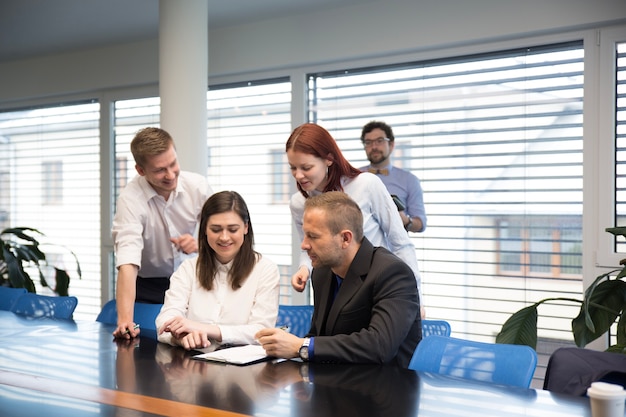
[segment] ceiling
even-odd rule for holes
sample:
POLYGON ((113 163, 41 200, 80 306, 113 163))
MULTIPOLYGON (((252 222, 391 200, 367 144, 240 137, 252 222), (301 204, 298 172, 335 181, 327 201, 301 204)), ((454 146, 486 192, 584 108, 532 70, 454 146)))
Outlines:
MULTIPOLYGON (((0 62, 22 59, 41 55, 54 54, 109 45, 158 38, 158 0, 0 0, 0 62)), ((341 7, 351 4, 357 4, 361 0, 207 0, 209 12, 208 21, 210 29, 218 28, 278 17, 282 17, 327 8, 341 7)))

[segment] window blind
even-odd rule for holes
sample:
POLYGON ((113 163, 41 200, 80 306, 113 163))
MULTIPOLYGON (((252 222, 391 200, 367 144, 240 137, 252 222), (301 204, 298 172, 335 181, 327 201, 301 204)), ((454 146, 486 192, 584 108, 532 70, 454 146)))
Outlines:
MULTIPOLYGON (((17 110, 0 113, 0 227, 30 227, 38 229, 46 236, 41 239, 48 263, 67 270, 70 277, 69 294, 79 297, 80 301, 74 314, 75 319, 93 318, 100 306, 101 269, 100 256, 100 187, 99 102, 93 101, 17 110), (82 271, 82 280, 78 276, 70 250, 76 254, 82 271)), ((54 286, 54 271, 50 267, 46 272, 46 279, 54 286)), ((52 294, 50 289, 35 285, 39 294, 52 294)), ((35 283, 40 284, 36 270, 29 273, 35 283)))
POLYGON ((291 83, 286 79, 277 79, 219 86, 210 86, 208 94, 208 133, 209 159, 208 178, 215 191, 234 190, 241 194, 248 206, 255 235, 255 249, 278 264, 281 274, 280 301, 284 304, 291 304, 291 252, 291 215, 288 207, 290 176, 285 154, 285 144, 291 131, 291 83))
MULTIPOLYGON (((421 180, 429 228, 422 234, 411 234, 422 274, 423 296, 427 317, 449 320, 456 335, 481 340, 492 341, 504 322, 512 312, 541 299, 554 296, 581 296, 582 187, 583 43, 573 42, 492 53, 374 68, 360 68, 308 75, 308 119, 327 128, 333 134, 346 157, 357 167, 368 164, 360 140, 360 127, 372 120, 382 120, 393 127, 396 145, 392 158, 394 165, 410 170, 421 180)), ((572 340, 568 324, 578 306, 542 305, 539 337, 572 340)))

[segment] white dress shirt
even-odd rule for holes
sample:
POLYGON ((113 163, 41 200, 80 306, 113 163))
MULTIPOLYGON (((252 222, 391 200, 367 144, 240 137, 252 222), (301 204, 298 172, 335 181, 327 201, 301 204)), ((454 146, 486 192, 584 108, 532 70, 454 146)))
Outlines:
POLYGON ((170 237, 176 237, 186 234, 197 236, 197 228, 202 207, 212 191, 205 177, 195 173, 180 171, 177 187, 171 194, 167 201, 155 191, 143 176, 137 176, 127 184, 118 197, 116 211, 113 221, 112 232, 117 268, 122 265, 131 264, 139 266, 139 276, 144 278, 155 277, 169 277, 187 256, 177 249, 170 241, 170 237))
MULTIPOLYGON (((260 258, 249 276, 238 290, 233 290, 228 280, 227 274, 233 262, 220 266, 212 291, 208 291, 200 286, 196 273, 197 258, 185 260, 170 278, 170 286, 165 295, 164 305, 156 319, 157 330, 170 318, 182 316, 194 321, 218 325, 222 335, 222 343, 247 344, 255 344, 254 335, 263 328, 275 326, 278 311, 280 275, 276 264, 265 257, 260 258)), ((172 337, 170 333, 164 333, 158 336, 159 341, 172 344, 172 337)))

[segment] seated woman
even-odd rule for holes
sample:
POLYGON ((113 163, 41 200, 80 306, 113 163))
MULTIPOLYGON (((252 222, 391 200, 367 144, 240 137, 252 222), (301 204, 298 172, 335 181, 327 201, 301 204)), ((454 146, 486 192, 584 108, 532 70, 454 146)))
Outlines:
POLYGON ((206 348, 213 342, 224 344, 255 344, 254 336, 261 328, 274 327, 278 310, 280 276, 276 264, 264 257, 253 249, 254 237, 247 204, 237 192, 223 191, 212 195, 204 204, 201 213, 198 242, 198 256, 184 261, 170 278, 170 286, 165 295, 164 305, 156 319, 158 341, 180 346, 188 350, 206 348))

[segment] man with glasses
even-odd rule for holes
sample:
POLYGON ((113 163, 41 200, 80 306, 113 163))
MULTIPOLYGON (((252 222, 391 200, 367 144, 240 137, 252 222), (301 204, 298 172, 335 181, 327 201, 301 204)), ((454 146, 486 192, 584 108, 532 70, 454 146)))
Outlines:
POLYGON ((370 165, 359 168, 363 171, 368 171, 377 175, 382 181, 398 206, 399 213, 406 230, 410 232, 423 232, 426 227, 426 215, 423 200, 423 194, 419 179, 415 175, 408 171, 392 166, 390 157, 395 145, 393 132, 391 127, 382 121, 371 121, 362 128, 361 139, 370 165))

